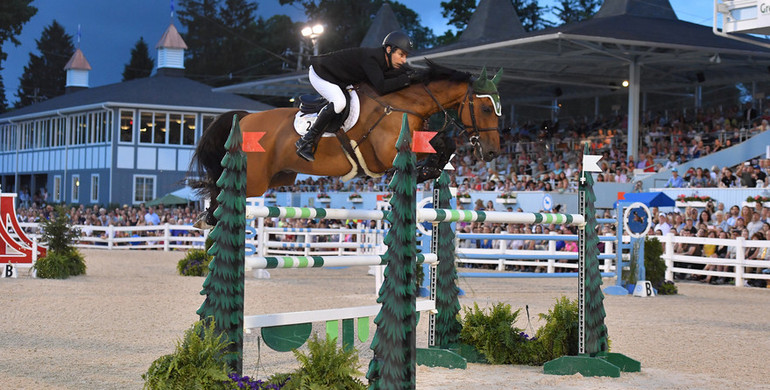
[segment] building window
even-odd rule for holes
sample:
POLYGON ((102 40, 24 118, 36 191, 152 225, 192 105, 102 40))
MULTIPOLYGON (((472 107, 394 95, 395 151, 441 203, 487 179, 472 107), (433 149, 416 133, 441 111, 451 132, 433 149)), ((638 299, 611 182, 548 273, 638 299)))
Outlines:
POLYGON ((98 203, 99 199, 99 174, 92 174, 91 177, 91 197, 90 199, 91 203, 98 203))
POLYGON ((196 127, 195 115, 183 115, 183 121, 182 128, 184 133, 183 134, 183 145, 194 145, 196 139, 195 135, 196 127))
POLYGON ((72 186, 71 201, 72 203, 79 202, 79 194, 80 184, 79 175, 72 175, 72 186))
POLYGON ((155 144, 165 144, 166 140, 167 126, 166 115, 162 113, 155 113, 155 126, 152 128, 154 129, 153 142, 155 144))
POLYGON ((149 112, 141 112, 140 117, 140 124, 139 133, 140 137, 139 142, 142 143, 150 143, 152 140, 152 134, 154 125, 153 113, 149 112))
POLYGON ((126 110, 120 110, 120 136, 119 138, 120 142, 133 143, 134 112, 126 110))
POLYGON ((133 203, 140 203, 147 202, 155 198, 155 188, 154 184, 155 180, 155 176, 134 175, 134 196, 133 203))
POLYGON ((62 201, 62 180, 61 176, 57 175, 55 177, 54 175, 53 188, 53 200, 56 204, 62 201))

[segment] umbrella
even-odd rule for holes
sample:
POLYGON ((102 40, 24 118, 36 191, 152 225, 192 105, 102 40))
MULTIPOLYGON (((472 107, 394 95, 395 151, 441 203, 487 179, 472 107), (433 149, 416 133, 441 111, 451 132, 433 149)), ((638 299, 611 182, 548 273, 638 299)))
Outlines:
POLYGON ((164 205, 178 205, 187 204, 192 201, 182 197, 170 193, 158 198, 153 200, 146 203, 146 206, 156 206, 161 204, 164 205))

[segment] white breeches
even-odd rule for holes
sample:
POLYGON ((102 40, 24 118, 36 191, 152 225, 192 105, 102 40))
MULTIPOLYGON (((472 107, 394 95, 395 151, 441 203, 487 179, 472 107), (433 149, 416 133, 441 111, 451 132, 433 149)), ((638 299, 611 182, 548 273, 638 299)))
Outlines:
POLYGON ((329 82, 317 75, 312 66, 309 67, 309 80, 311 84, 317 92, 330 102, 334 104, 334 111, 338 114, 344 110, 346 106, 346 98, 341 88, 335 84, 329 82))

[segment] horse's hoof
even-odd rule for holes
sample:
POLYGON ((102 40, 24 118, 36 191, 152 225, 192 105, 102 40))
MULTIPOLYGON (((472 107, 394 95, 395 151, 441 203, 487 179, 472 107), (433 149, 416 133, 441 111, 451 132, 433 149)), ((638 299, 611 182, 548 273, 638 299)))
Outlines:
POLYGON ((200 229, 205 230, 213 228, 216 222, 212 224, 210 220, 214 218, 212 217, 208 211, 205 211, 199 215, 198 219, 194 222, 193 227, 200 229))
POLYGON ((435 179, 441 176, 442 170, 438 168, 432 167, 422 166, 417 168, 416 182, 419 184, 428 180, 435 179))
POLYGON ((203 230, 207 230, 212 228, 214 226, 212 226, 207 223, 206 223, 204 219, 200 218, 193 224, 193 227, 203 230))

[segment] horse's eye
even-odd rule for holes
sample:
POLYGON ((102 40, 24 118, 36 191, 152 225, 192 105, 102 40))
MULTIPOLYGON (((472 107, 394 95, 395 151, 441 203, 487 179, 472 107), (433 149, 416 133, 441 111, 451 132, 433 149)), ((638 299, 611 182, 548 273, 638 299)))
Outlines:
POLYGON ((492 108, 489 106, 483 106, 482 109, 482 111, 486 113, 490 113, 492 112, 492 108))

